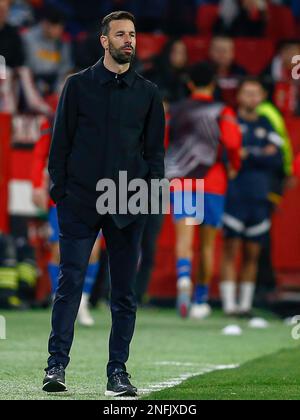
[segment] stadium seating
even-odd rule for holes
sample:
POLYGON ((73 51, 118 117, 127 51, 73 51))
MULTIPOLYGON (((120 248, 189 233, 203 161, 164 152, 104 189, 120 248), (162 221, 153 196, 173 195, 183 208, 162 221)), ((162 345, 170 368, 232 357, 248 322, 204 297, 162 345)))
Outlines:
POLYGON ((209 50, 210 38, 208 37, 190 36, 186 36, 182 38, 187 47, 189 59, 190 64, 203 60, 207 58, 208 50, 209 50))
MULTIPOLYGON (((291 10, 289 7, 280 5, 270 4, 268 14, 267 37, 275 40, 291 38, 295 37, 297 34, 297 30, 295 20, 291 10)), ((202 35, 211 35, 213 27, 218 17, 218 5, 210 5, 208 4, 199 6, 197 14, 197 26, 198 32, 202 35)))
POLYGON ((296 24, 291 10, 289 7, 285 6, 270 4, 269 9, 268 24, 266 36, 274 40, 293 38, 296 36, 296 24))
MULTIPOLYGON (((270 62, 274 54, 275 48, 274 42, 269 39, 260 39, 238 38, 235 40, 236 50, 236 59, 237 63, 246 69, 251 75, 260 74, 267 66, 270 62)), ((141 61, 146 60, 159 53, 165 44, 168 38, 163 35, 157 35, 142 33, 138 35, 138 56, 141 61)), ((208 54, 209 46, 211 37, 207 36, 183 36, 183 40, 187 47, 190 64, 206 59, 208 54)))
POLYGON ((138 49, 137 53, 140 60, 146 60, 159 53, 165 44, 168 38, 164 35, 157 34, 139 33, 138 36, 137 41, 138 45, 138 49))
POLYGON ((236 62, 243 67, 248 70, 249 73, 255 75, 260 74, 267 66, 271 61, 275 51, 275 47, 273 42, 268 39, 253 39, 239 38, 235 40, 236 62))
POLYGON ((208 5, 202 5, 198 8, 197 17, 197 23, 196 21, 198 32, 201 34, 206 35, 210 35, 212 31, 212 29, 218 17, 218 12, 219 6, 217 5, 212 5, 206 4, 208 5))

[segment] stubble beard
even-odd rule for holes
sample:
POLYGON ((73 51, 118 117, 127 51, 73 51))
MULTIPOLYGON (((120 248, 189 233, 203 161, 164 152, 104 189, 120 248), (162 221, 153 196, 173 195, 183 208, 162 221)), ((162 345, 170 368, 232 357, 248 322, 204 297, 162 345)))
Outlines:
POLYGON ((127 55, 122 49, 115 48, 111 41, 110 43, 109 41, 109 52, 113 59, 120 65, 131 63, 135 55, 135 50, 133 49, 131 55, 127 55))

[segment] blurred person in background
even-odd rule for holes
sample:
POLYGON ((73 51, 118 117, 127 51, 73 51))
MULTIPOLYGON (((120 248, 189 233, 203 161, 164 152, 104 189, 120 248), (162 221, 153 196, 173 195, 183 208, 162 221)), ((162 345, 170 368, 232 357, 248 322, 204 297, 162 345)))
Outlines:
POLYGON ((11 0, 11 6, 8 21, 9 19, 9 23, 15 27, 21 28, 33 24, 34 20, 34 15, 32 7, 29 1, 23 0, 11 0))
POLYGON ((228 315, 237 315, 245 317, 251 317, 257 276, 259 258, 267 235, 271 227, 271 219, 272 207, 268 197, 272 189, 272 178, 283 168, 283 159, 281 150, 283 141, 265 117, 261 117, 257 112, 257 108, 265 98, 264 88, 259 80, 249 78, 241 83, 238 93, 238 110, 239 122, 243 135, 243 147, 241 153, 243 163, 241 170, 236 179, 230 181, 226 202, 226 208, 224 218, 224 231, 225 239, 221 273, 222 271, 221 293, 224 312, 228 315), (240 249, 243 253, 240 280, 240 291, 239 298, 237 301, 237 288, 238 274, 236 268, 236 262, 240 249))
POLYGON ((292 57, 300 55, 300 41, 297 39, 289 39, 281 42, 278 49, 278 52, 270 64, 264 72, 263 76, 269 91, 273 98, 275 104, 280 111, 285 116, 300 115, 300 93, 299 82, 292 79, 292 70, 294 65, 292 61, 292 57))
POLYGON ((217 78, 226 78, 237 77, 246 75, 246 70, 235 62, 235 48, 234 41, 231 37, 223 35, 219 35, 212 38, 210 45, 209 52, 209 57, 210 61, 216 65, 217 69, 217 78))
POLYGON ((143 76, 155 83, 164 94, 168 96, 170 103, 180 100, 188 96, 189 92, 187 85, 188 79, 188 70, 187 72, 188 56, 187 49, 185 43, 180 39, 171 39, 165 46, 160 54, 152 60, 152 67, 146 71, 143 72, 143 76))
POLYGON ((7 112, 12 113, 17 112, 19 96, 18 98, 19 90, 16 85, 18 84, 21 88, 28 110, 41 113, 50 114, 51 109, 43 100, 36 90, 33 83, 30 70, 25 65, 25 52, 23 47, 21 38, 16 29, 7 23, 8 19, 11 1, 9 0, 0 0, 0 55, 4 57, 6 62, 6 79, 1 83, 0 102, 0 108, 2 112, 7 112))
MULTIPOLYGON (((268 98, 268 93, 265 89, 265 100, 258 106, 257 111, 260 116, 267 119, 275 131, 281 138, 283 140, 281 149, 283 160, 283 164, 282 169, 273 173, 272 180, 272 185, 268 196, 273 212, 277 210, 282 201, 283 195, 287 188, 294 188, 295 184, 295 180, 293 176, 293 152, 292 143, 283 116, 273 103, 268 98)), ((265 242, 260 255, 257 279, 258 293, 263 300, 264 298, 264 294, 274 290, 276 284, 276 278, 272 262, 272 243, 271 232, 267 233, 265 242)))
POLYGON ((38 24, 23 34, 23 38, 26 55, 26 64, 32 71, 36 85, 40 93, 44 96, 57 90, 59 85, 72 68, 71 49, 70 43, 65 40, 64 35, 64 16, 54 8, 46 8, 42 22, 38 24))
POLYGON ((278 109, 268 98, 268 93, 266 89, 264 91, 265 93, 264 100, 257 108, 257 113, 261 116, 266 118, 269 122, 273 128, 276 133, 281 137, 282 141, 282 145, 281 149, 283 158, 283 164, 282 171, 278 172, 278 177, 273 177, 273 184, 274 188, 272 194, 278 196, 278 199, 274 198, 275 199, 274 204, 278 204, 283 194, 285 180, 286 180, 292 175, 293 171, 293 158, 294 160, 292 142, 283 116, 278 109))
POLYGON ((208 304, 209 294, 209 285, 213 275, 215 241, 217 233, 221 227, 227 189, 228 175, 235 176, 240 166, 240 157, 241 135, 233 110, 222 103, 215 102, 213 96, 216 83, 216 68, 212 63, 203 62, 192 67, 190 74, 190 81, 189 85, 192 92, 190 98, 175 105, 171 111, 170 134, 170 150, 173 146, 180 156, 177 164, 180 169, 180 159, 189 162, 197 162, 197 157, 203 156, 203 149, 207 159, 208 149, 214 145, 214 156, 210 163, 205 170, 201 170, 200 162, 195 169, 190 168, 186 174, 178 176, 188 179, 201 179, 204 175, 204 221, 200 228, 201 244, 201 257, 200 274, 197 280, 194 293, 192 306, 190 307, 192 291, 192 270, 194 225, 189 223, 188 219, 197 217, 194 215, 188 215, 185 210, 177 213, 174 210, 174 203, 178 198, 178 194, 184 199, 192 198, 194 204, 199 198, 198 192, 203 195, 203 191, 197 191, 194 185, 191 191, 177 192, 171 193, 171 201, 173 205, 174 219, 176 229, 177 287, 178 292, 177 301, 178 312, 183 317, 190 316, 195 319, 203 319, 210 315, 211 309, 208 304), (193 157, 194 150, 200 147, 198 153, 193 157), (186 141, 193 142, 186 147, 186 141), (227 159, 223 158, 226 152, 227 159))
MULTIPOLYGON (((59 264, 60 260, 59 243, 59 227, 56 207, 54 203, 50 198, 49 193, 49 185, 48 175, 46 170, 47 166, 51 140, 52 129, 48 118, 44 118, 41 124, 41 135, 35 146, 34 151, 32 167, 32 176, 33 194, 32 199, 34 204, 41 210, 48 213, 50 253, 50 260, 48 266, 48 271, 51 284, 51 292, 53 300, 57 289, 59 278, 59 264)), ((99 269, 100 245, 100 239, 95 244, 91 255, 85 279, 82 296, 77 318, 80 325, 87 327, 93 326, 95 322, 89 310, 89 300, 99 269)))
POLYGON ((292 59, 295 56, 300 55, 300 39, 291 39, 289 40, 285 40, 280 43, 277 54, 276 54, 271 63, 265 71, 265 75, 270 77, 273 81, 277 82, 284 81, 291 81, 291 74, 293 66, 292 59))
POLYGON ((246 70, 235 62, 235 46, 234 41, 231 37, 219 35, 212 38, 209 50, 209 60, 217 66, 217 84, 215 92, 215 100, 222 100, 232 106, 235 106, 236 91, 241 77, 247 74, 246 70))
POLYGON ((20 67, 24 65, 25 57, 21 38, 16 29, 8 23, 8 19, 11 0, 0 0, 0 55, 4 56, 6 60, 6 65, 12 69, 20 67))
POLYGON ((219 18, 215 24, 214 29, 214 34, 225 34, 234 37, 262 37, 265 35, 267 22, 267 0, 221 0, 220 7, 219 18))

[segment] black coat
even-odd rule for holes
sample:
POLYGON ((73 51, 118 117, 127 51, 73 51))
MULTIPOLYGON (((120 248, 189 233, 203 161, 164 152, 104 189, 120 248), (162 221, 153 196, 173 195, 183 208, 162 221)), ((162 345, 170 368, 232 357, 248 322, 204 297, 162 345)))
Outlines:
MULTIPOLYGON (((99 216, 96 211, 96 202, 99 195, 96 190, 96 183, 103 178, 113 179, 118 184, 119 171, 128 171, 128 180, 139 178, 147 180, 164 178, 164 112, 159 92, 156 86, 131 69, 119 76, 105 69, 102 59, 93 66, 69 77, 62 92, 55 119, 48 167, 51 181, 50 194, 55 203, 63 199, 68 199, 74 208, 82 217, 87 224, 94 226, 99 222, 99 216)), ((117 215, 113 218, 121 229, 133 221, 136 217, 129 215, 117 215)))

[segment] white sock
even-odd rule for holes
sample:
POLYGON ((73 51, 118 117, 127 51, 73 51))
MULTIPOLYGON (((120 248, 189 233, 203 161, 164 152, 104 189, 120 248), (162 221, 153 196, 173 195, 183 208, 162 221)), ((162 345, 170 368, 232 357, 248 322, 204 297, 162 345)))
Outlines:
POLYGON ((223 305, 223 309, 225 313, 231 313, 236 311, 237 309, 236 297, 237 287, 236 283, 233 281, 225 281, 221 283, 220 288, 222 301, 223 305))
POLYGON ((177 289, 182 291, 182 290, 186 289, 188 290, 192 288, 192 281, 190 277, 186 276, 182 277, 180 277, 177 281, 177 289))
POLYGON ((252 310, 255 290, 255 283, 251 282, 242 282, 240 286, 240 302, 239 307, 240 311, 244 312, 248 312, 252 310))
POLYGON ((82 293, 81 301, 80 306, 83 307, 88 308, 89 304, 89 296, 90 298, 89 294, 85 293, 82 293))

